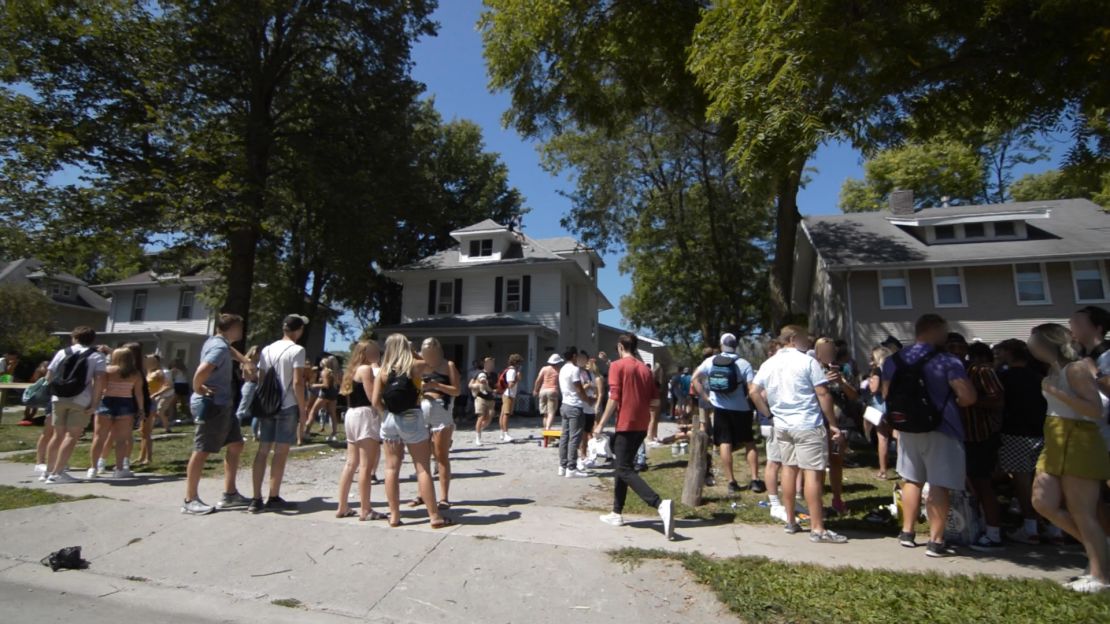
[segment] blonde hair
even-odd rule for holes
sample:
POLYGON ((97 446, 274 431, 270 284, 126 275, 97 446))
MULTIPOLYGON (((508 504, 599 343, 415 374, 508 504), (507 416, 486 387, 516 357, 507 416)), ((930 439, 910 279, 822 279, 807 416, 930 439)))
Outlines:
POLYGON ((799 336, 808 337, 809 333, 807 329, 798 325, 785 325, 780 332, 779 338, 783 346, 787 346, 795 337, 799 336))
POLYGON ((246 358, 253 363, 257 364, 259 362, 261 355, 261 347, 258 345, 252 345, 245 355, 246 358))
POLYGON ((392 334, 387 338, 381 365, 382 372, 388 375, 391 372, 410 375, 416 359, 412 349, 411 341, 402 334, 392 334))
POLYGON ((892 355, 892 352, 887 347, 879 346, 872 349, 871 358, 871 363, 873 367, 881 369, 886 359, 892 355))
POLYGON ((1054 352, 1058 362, 1070 363, 1080 360, 1080 355, 1074 345, 1071 332, 1062 325, 1054 323, 1047 323, 1035 327, 1031 333, 1031 341, 1035 341, 1045 348, 1054 352))
POLYGON ((371 353, 376 352, 380 353, 380 348, 376 342, 372 341, 361 341, 357 343, 353 349, 344 374, 340 389, 340 393, 344 395, 349 395, 353 392, 354 386, 354 376, 360 366, 372 364, 371 353))
POLYGON ((112 351, 110 358, 110 364, 117 368, 117 373, 123 378, 129 377, 137 372, 134 355, 131 349, 125 347, 121 347, 112 351))
POLYGON ((422 341, 421 346, 421 350, 428 348, 433 348, 437 350, 440 354, 444 354, 443 348, 441 344, 437 338, 433 337, 427 337, 422 341))

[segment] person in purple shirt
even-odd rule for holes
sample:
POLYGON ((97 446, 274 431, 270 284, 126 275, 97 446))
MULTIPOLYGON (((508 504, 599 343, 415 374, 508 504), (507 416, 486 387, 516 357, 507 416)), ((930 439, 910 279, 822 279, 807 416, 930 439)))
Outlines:
POLYGON ((887 357, 882 370, 882 391, 885 399, 899 358, 909 365, 931 355, 923 370, 925 386, 931 402, 942 413, 941 425, 935 430, 922 433, 899 432, 897 470, 905 481, 903 488, 903 529, 898 541, 907 548, 916 547, 914 525, 920 509, 922 487, 927 482, 931 486, 926 504, 930 536, 926 552, 929 557, 945 557, 955 553, 944 542, 944 531, 949 509, 949 490, 963 491, 965 480, 965 453, 963 445, 964 435, 959 408, 975 403, 977 396, 962 362, 950 354, 938 351, 948 340, 948 324, 937 314, 925 314, 915 324, 915 344, 901 351, 901 358, 887 357))

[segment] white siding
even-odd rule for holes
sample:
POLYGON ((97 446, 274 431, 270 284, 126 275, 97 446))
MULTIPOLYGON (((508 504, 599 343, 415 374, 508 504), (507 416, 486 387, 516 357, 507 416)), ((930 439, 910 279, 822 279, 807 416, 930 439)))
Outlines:
POLYGON ((118 332, 149 330, 153 328, 166 329, 203 335, 209 334, 211 326, 209 309, 200 299, 198 289, 190 319, 177 319, 182 287, 176 286, 146 288, 147 300, 144 321, 132 323, 131 319, 135 290, 113 291, 108 330, 118 332))
POLYGON ((405 323, 428 318, 428 295, 429 281, 434 278, 438 281, 462 279, 462 305, 461 316, 486 316, 494 314, 495 288, 496 278, 520 278, 526 275, 531 275, 530 312, 510 313, 503 312, 504 315, 541 324, 559 331, 562 282, 558 269, 537 269, 533 267, 507 267, 500 270, 480 271, 439 272, 405 277, 402 282, 402 317, 401 322, 405 323))

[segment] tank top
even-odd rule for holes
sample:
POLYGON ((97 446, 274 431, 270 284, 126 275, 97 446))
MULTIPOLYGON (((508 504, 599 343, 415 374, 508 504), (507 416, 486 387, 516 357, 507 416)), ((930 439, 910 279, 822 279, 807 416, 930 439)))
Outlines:
POLYGON ((125 398, 129 398, 133 397, 133 382, 129 380, 123 381, 117 381, 109 380, 106 385, 105 392, 105 396, 110 397, 125 398))
MULTIPOLYGON (((1044 395, 1048 407, 1047 412, 1049 415, 1071 420, 1090 420, 1081 416, 1070 406, 1055 396, 1045 392, 1044 395)), ((1058 375, 1051 373, 1047 378, 1048 382, 1058 389, 1072 397, 1077 397, 1067 383, 1065 370, 1058 375)))
POLYGON ((542 381, 541 382, 541 391, 554 390, 558 391, 558 372, 553 366, 546 366, 541 372, 542 381))
POLYGON ((350 408, 369 407, 371 406, 371 402, 365 392, 364 385, 356 379, 354 382, 352 391, 350 395, 348 395, 348 404, 350 408))
POLYGON ((150 394, 157 394, 163 390, 165 386, 165 380, 164 376, 159 374, 162 371, 153 371, 147 376, 150 394))
MULTIPOLYGON (((445 385, 450 385, 450 376, 436 371, 429 373, 425 373, 422 377, 423 384, 432 381, 445 385)), ((438 392, 432 391, 441 396, 437 399, 441 402, 445 408, 449 408, 453 397, 438 392)))

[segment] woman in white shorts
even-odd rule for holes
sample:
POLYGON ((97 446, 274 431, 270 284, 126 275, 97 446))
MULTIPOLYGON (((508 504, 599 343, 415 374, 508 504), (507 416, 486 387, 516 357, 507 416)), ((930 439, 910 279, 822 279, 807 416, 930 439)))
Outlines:
POLYGON ((416 470, 420 498, 429 502, 426 506, 433 530, 454 525, 453 521, 440 515, 436 502, 435 486, 430 471, 431 447, 427 425, 420 404, 422 376, 431 370, 424 361, 416 358, 410 341, 402 334, 393 334, 387 340, 379 374, 375 378, 372 397, 374 407, 381 413, 386 413, 380 429, 382 440, 385 444, 386 466, 385 484, 390 511, 390 527, 401 526, 399 476, 406 446, 412 455, 416 470))
POLYGON ((360 521, 385 519, 385 515, 371 510, 370 497, 372 474, 378 462, 381 449, 381 417, 370 404, 380 355, 378 343, 371 341, 360 341, 354 348, 340 387, 340 392, 348 398, 348 410, 345 415, 344 424, 347 442, 347 458, 339 483, 337 518, 353 517, 356 513, 348 507, 349 491, 355 474, 361 466, 362 470, 359 481, 360 508, 358 513, 360 521))
MULTIPOLYGON (((454 363, 445 359, 442 347, 437 339, 430 337, 423 341, 420 354, 426 366, 422 378, 422 390, 421 408, 431 435, 433 452, 438 466, 438 473, 442 497, 438 504, 441 509, 450 508, 449 489, 451 477, 450 452, 455 425, 452 412, 453 401, 460 393, 460 375, 454 363)), ((420 506, 424 501, 418 496, 413 502, 413 506, 420 506)))

